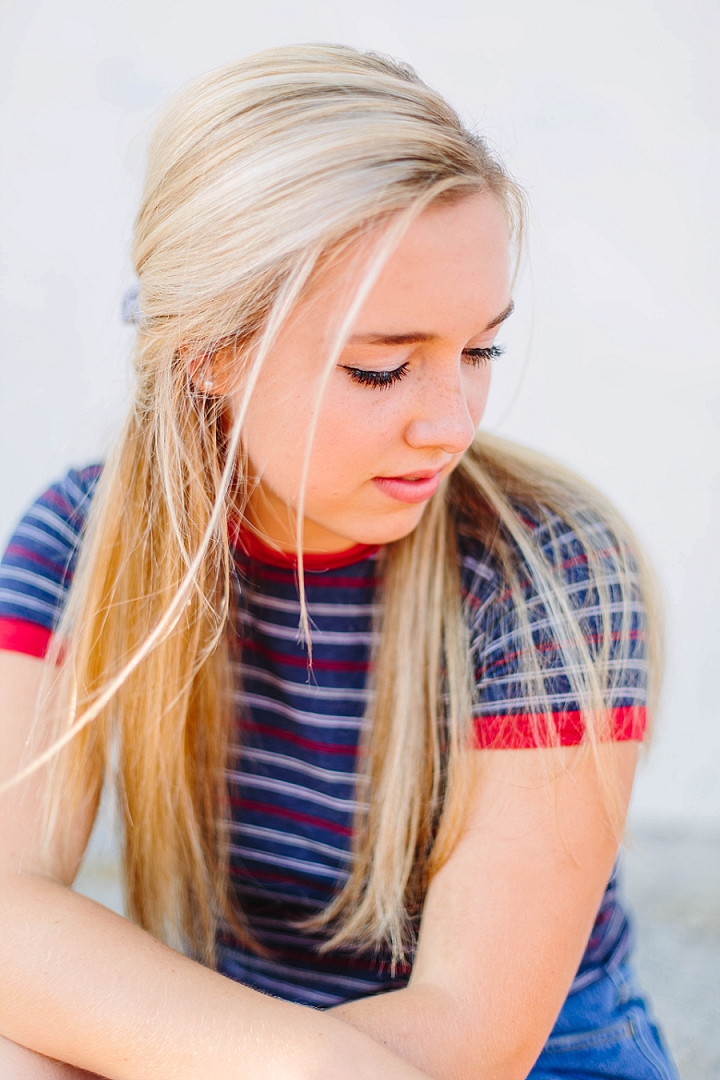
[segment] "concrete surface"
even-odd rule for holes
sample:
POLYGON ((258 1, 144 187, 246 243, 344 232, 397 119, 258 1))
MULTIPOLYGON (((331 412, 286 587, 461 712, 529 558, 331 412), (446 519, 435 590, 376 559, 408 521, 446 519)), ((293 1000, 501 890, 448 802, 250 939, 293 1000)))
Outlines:
MULTIPOLYGON (((635 916, 637 929, 636 964, 640 979, 676 1059, 681 1080, 720 1080, 720 830, 664 826, 636 824, 627 841, 624 857, 623 888, 635 916)), ((106 839, 94 842, 75 888, 117 911, 122 912, 122 899, 117 871, 106 839)))
POLYGON ((644 989, 653 1006, 677 1062, 681 1080, 720 1080, 720 831, 654 826, 636 826, 628 840, 624 860, 624 890, 636 917, 637 939, 636 963, 644 989))

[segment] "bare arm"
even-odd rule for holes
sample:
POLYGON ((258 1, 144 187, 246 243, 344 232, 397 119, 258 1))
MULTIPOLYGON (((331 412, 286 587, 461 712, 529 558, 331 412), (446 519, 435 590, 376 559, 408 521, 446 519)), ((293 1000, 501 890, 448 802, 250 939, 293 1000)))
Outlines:
MULTIPOLYGON (((75 851, 53 859, 41 855, 39 812, 43 779, 40 775, 0 797, 0 1037, 0 1053, 14 1054, 13 1043, 42 1055, 118 1080, 233 1080, 337 1080, 423 1080, 418 1071, 339 1018, 265 996, 233 982, 174 952, 128 921, 70 890, 88 836, 89 822, 77 822, 75 851)), ((30 726, 43 663, 27 657, 0 652, 0 743, 2 751, 0 782, 16 773, 30 726)), ((50 1061, 52 1080, 71 1079, 50 1061)), ((41 1064, 28 1058, 27 1069, 41 1064)))
MULTIPOLYGON (((440 1080, 524 1080, 547 1039, 577 969, 616 856, 617 844, 605 822, 595 766, 575 749, 474 751, 474 788, 466 829, 453 855, 431 883, 423 914, 414 969, 407 989, 342 1005, 333 1011, 440 1080)), ((605 767, 617 777, 624 807, 629 797, 637 754, 636 742, 602 746, 605 767)))
POLYGON ((45 1057, 0 1036, 0 1075, 18 1080, 97 1080, 97 1075, 45 1057))

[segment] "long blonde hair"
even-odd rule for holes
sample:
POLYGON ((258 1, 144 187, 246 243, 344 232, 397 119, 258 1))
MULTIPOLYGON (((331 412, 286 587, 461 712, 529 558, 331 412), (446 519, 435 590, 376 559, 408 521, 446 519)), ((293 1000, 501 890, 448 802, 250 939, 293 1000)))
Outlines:
MULTIPOLYGON (((258 371, 285 319, 327 261, 363 236, 381 237, 341 329, 328 369, 377 270, 412 220, 431 203, 486 191, 504 206, 513 238, 521 234, 523 195, 479 137, 468 131, 448 104, 403 64, 340 46, 296 46, 261 53, 200 78, 173 101, 154 137, 133 246, 140 287, 135 397, 120 438, 102 473, 71 594, 57 638, 59 681, 53 699, 59 702, 48 832, 56 836, 82 803, 96 807, 104 780, 116 762, 123 824, 125 885, 129 915, 158 937, 212 964, 217 926, 225 920, 251 946, 252 938, 228 886, 226 765, 231 734, 231 682, 227 632, 232 587, 229 515, 242 516, 248 494, 241 425, 258 371), (226 429, 223 400, 203 393, 188 375, 188 357, 209 356, 231 343, 246 390, 233 431, 226 429)), ((467 528, 494 554, 516 598, 523 632, 532 638, 522 591, 522 576, 529 574, 557 629, 586 721, 588 753, 604 735, 611 673, 609 600, 603 585, 609 559, 626 598, 625 626, 644 573, 625 525, 590 489, 549 462, 498 439, 480 435, 410 536, 386 547, 371 700, 360 783, 370 808, 356 820, 354 865, 348 883, 314 923, 327 926, 328 946, 389 944, 395 958, 404 955, 410 918, 418 912, 428 882, 451 851, 462 823, 465 759, 473 701, 467 621, 460 590, 456 531, 467 528), (561 515, 584 545, 604 616, 604 644, 591 652, 556 566, 534 546, 521 507, 561 515), (597 545, 597 514, 605 524, 604 552, 597 545)), ((537 699, 544 700, 543 672, 531 647, 524 678, 537 699)))

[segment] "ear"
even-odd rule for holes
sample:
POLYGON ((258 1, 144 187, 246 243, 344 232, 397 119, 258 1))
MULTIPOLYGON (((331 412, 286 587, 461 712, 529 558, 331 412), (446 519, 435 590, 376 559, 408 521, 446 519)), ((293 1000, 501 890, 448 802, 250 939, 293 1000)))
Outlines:
POLYGON ((186 363, 188 377, 194 388, 201 393, 209 395, 215 394, 215 387, 212 375, 212 353, 208 352, 193 354, 189 346, 181 346, 179 353, 186 363))
POLYGON ((191 346, 180 346, 179 353, 186 363, 188 376, 195 389, 201 393, 210 396, 223 396, 232 392, 235 349, 231 346, 225 346, 213 351, 195 352, 191 346))

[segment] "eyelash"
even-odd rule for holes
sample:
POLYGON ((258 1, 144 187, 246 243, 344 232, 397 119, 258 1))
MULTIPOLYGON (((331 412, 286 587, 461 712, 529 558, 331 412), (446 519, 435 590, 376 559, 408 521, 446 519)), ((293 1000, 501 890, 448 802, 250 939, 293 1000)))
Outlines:
MULTIPOLYGON (((383 389, 388 388, 405 377, 408 373, 408 363, 406 362, 395 369, 382 371, 369 370, 345 366, 344 369, 348 372, 352 379, 361 385, 383 389)), ((464 350, 463 357, 470 357, 469 362, 475 367, 480 367, 489 362, 498 359, 505 351, 502 346, 493 345, 489 347, 469 349, 464 350)))

